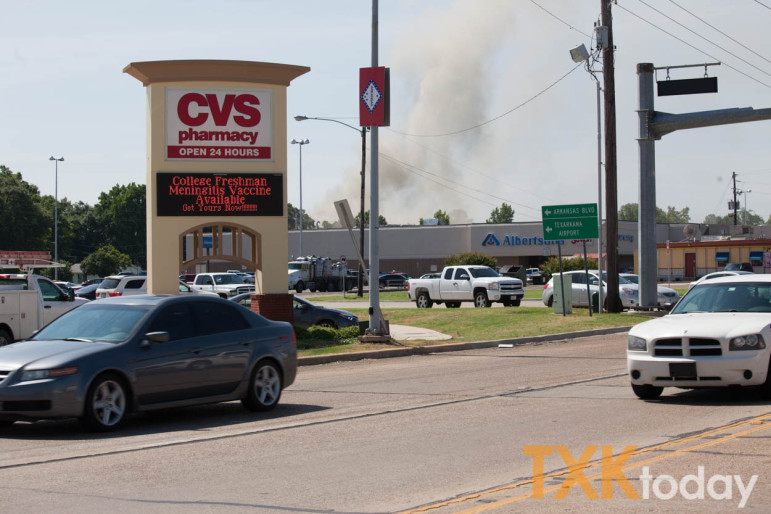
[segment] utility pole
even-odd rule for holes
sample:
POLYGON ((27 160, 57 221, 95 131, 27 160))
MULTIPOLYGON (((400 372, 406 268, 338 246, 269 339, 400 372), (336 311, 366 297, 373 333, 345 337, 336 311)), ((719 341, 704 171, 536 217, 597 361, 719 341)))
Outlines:
POLYGON ((738 217, 737 214, 738 208, 737 197, 736 176, 736 172, 732 172, 733 190, 733 224, 737 226, 737 221, 738 217))
POLYGON ((619 295, 618 266, 618 220, 617 187, 616 121, 614 65, 614 44, 612 27, 611 4, 612 0, 601 0, 601 24, 607 28, 607 46, 602 50, 603 62, 603 68, 605 151, 606 195, 607 257, 606 261, 607 271, 607 312, 616 313, 621 312, 622 307, 619 295))

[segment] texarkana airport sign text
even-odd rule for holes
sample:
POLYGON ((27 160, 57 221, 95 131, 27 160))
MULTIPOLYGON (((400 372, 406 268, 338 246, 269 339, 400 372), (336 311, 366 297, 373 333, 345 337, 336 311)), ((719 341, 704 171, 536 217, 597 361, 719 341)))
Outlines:
POLYGON ((545 240, 557 240, 590 239, 598 238, 598 213, 597 204, 575 204, 569 205, 542 206, 543 236, 545 240))

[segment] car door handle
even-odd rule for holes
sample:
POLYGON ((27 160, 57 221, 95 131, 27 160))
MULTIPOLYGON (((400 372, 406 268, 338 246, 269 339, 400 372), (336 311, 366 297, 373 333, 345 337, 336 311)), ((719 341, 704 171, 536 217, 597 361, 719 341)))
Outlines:
POLYGON ((50 309, 53 308, 49 305, 44 305, 44 309, 50 309))

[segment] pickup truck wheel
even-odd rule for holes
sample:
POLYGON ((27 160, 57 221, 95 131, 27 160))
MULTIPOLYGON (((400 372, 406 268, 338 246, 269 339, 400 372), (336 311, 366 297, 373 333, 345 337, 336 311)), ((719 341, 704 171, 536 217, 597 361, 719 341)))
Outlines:
POLYGON ((433 302, 427 293, 423 292, 419 293, 416 299, 416 306, 419 308, 430 308, 433 306, 433 302))
POLYGON ((490 307, 491 303, 488 299, 486 292, 480 291, 474 294, 474 301, 475 307, 479 308, 484 307, 490 307))
POLYGON ((305 286, 304 282, 300 281, 298 281, 296 285, 295 290, 297 293, 301 293, 304 290, 305 286))
POLYGON ((446 308, 460 308, 461 304, 461 302, 446 302, 446 308))
POLYGON ((0 346, 4 346, 13 343, 13 341, 12 337, 8 331, 4 329, 0 329, 0 346))
POLYGON ((645 400, 651 400, 656 399, 660 397, 663 391, 663 387, 658 387, 650 385, 643 385, 631 384, 633 391, 638 398, 645 400))
POLYGON ((512 306, 512 304, 511 299, 502 299, 501 302, 504 307, 508 307, 512 306))
POLYGON ((512 300, 511 303, 512 306, 516 307, 520 306, 521 302, 521 298, 517 298, 519 299, 512 300))

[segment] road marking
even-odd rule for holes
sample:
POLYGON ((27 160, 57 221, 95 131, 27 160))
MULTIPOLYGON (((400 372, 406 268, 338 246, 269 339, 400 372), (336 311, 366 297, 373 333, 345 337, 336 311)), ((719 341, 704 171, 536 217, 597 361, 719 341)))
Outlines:
MULTIPOLYGON (((675 450, 670 453, 627 464, 621 468, 625 471, 641 467, 656 462, 672 458, 708 447, 720 444, 764 430, 771 428, 771 412, 763 415, 739 422, 729 424, 697 434, 646 448, 640 448, 633 453, 630 458, 638 457, 648 453, 660 451, 681 445, 715 436, 728 431, 735 430, 751 425, 756 425, 751 428, 699 444, 675 450)), ((481 492, 407 511, 402 514, 420 513, 452 506, 457 507, 461 504, 488 496, 518 489, 527 486, 533 485, 533 478, 481 492)), ((513 497, 500 500, 480 506, 470 508, 459 512, 466 514, 478 513, 491 510, 532 498, 532 492, 513 497)), ((602 459, 598 459, 578 468, 583 471, 596 469, 602 465, 602 459)), ((562 477, 571 472, 570 468, 550 473, 544 475, 544 479, 562 477)), ((544 489, 544 495, 558 490, 562 484, 544 489)), ((598 473, 587 477, 590 481, 602 478, 602 474, 598 473)))

